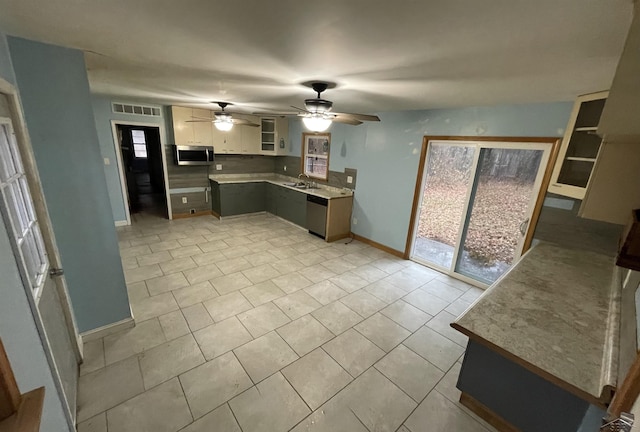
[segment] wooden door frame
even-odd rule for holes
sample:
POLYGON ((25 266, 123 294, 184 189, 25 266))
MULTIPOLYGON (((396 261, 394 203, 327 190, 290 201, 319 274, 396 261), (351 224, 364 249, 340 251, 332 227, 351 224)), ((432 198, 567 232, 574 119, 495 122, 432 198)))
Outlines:
POLYGON ((552 137, 516 137, 510 136, 506 137, 490 136, 424 136, 422 146, 418 170, 415 185, 412 209, 409 224, 408 232, 405 245, 404 258, 410 260, 412 241, 415 231, 415 225, 419 210, 420 196, 422 192, 422 182, 424 175, 426 158, 430 141, 451 141, 455 142, 468 141, 495 142, 540 143, 551 145, 551 150, 538 195, 527 231, 523 247, 523 255, 530 247, 533 239, 533 235, 540 215, 560 146, 562 138, 552 137))
POLYGON ((126 181, 126 177, 123 166, 121 150, 121 146, 118 139, 118 125, 127 126, 153 127, 159 130, 162 165, 164 180, 168 220, 172 220, 173 216, 171 204, 168 175, 168 171, 165 148, 166 139, 164 129, 161 124, 140 122, 127 121, 111 120, 112 135, 118 171, 120 179, 121 193, 124 205, 126 217, 126 225, 131 225, 131 217, 129 207, 129 199, 126 181))
MULTIPOLYGON (((6 97, 8 103, 11 123, 15 134, 17 143, 38 222, 44 241, 50 268, 62 268, 62 264, 44 195, 43 189, 24 116, 18 90, 15 86, 0 77, 0 94, 6 97)), ((71 429, 75 431, 75 407, 70 407, 62 383, 61 375, 54 358, 50 343, 45 330, 37 305, 38 301, 33 294, 30 285, 23 282, 23 285, 36 328, 42 343, 43 350, 51 371, 54 384, 62 405, 66 420, 71 429)), ((55 284, 60 301, 67 329, 72 340, 72 346, 79 366, 83 357, 83 343, 78 329, 66 283, 60 278, 56 278, 55 284)))

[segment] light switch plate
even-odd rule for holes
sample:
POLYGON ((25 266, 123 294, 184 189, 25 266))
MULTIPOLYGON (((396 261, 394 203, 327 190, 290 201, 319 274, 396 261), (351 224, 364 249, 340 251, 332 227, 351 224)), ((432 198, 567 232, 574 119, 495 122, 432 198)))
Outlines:
POLYGON ((222 164, 216 164, 216 170, 222 170, 222 164))
POLYGON ((188 202, 187 197, 182 197, 182 203, 185 204, 188 202))
POLYGON ((348 184, 352 184, 353 182, 353 177, 351 176, 347 176, 346 181, 348 184))
POLYGON ((105 157, 104 160, 104 165, 110 165, 110 159, 105 157))
POLYGON ((287 169, 287 167, 288 166, 284 165, 283 169, 286 173, 287 169))

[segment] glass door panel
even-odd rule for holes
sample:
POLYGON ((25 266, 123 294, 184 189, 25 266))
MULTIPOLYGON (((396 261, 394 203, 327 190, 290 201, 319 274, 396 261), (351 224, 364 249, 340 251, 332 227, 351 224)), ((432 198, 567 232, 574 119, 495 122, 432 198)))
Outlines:
POLYGON ((426 158, 423 192, 420 205, 416 230, 416 236, 414 240, 412 258, 449 270, 452 265, 455 251, 468 199, 469 189, 472 183, 476 149, 476 145, 466 145, 430 142, 426 158))
POLYGON ((511 149, 507 148, 481 148, 469 206, 467 212, 468 216, 462 236, 455 271, 463 275, 487 284, 491 284, 507 271, 521 252, 523 240, 538 192, 544 150, 511 149))

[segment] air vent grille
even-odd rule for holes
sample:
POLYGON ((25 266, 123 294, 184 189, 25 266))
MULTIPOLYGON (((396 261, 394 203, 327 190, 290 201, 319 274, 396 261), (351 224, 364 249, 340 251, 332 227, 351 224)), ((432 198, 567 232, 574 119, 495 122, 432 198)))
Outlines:
POLYGON ((157 117, 161 117, 161 111, 160 107, 154 106, 140 105, 136 105, 113 102, 112 105, 112 109, 114 113, 119 113, 137 115, 150 116, 157 117))

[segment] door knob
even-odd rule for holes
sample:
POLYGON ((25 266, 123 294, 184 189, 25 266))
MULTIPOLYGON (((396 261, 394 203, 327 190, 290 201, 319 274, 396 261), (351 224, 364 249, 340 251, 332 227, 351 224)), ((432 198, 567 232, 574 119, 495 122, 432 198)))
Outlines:
POLYGON ((49 271, 50 278, 51 277, 58 277, 64 275, 64 270, 60 268, 51 268, 49 271))

